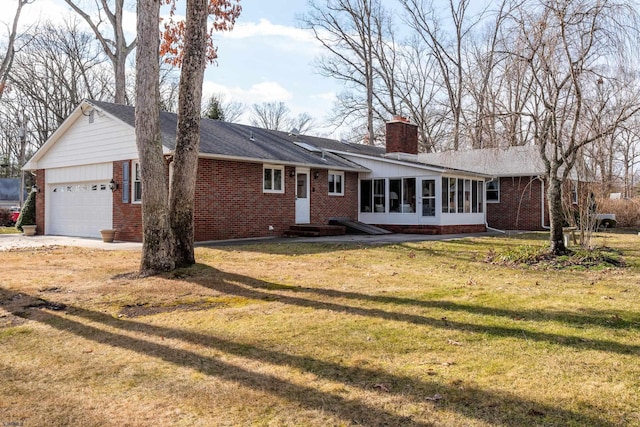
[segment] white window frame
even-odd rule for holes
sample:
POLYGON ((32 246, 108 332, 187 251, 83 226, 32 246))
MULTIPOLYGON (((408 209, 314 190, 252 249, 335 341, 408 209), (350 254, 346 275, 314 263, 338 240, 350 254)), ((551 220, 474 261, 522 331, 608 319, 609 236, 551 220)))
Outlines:
POLYGON ((140 161, 133 161, 131 169, 131 203, 138 204, 142 203, 142 186, 140 168, 140 161), (137 195, 136 188, 136 183, 140 183, 140 193, 137 195))
POLYGON ((579 191, 578 185, 579 187, 578 181, 570 180, 571 186, 571 203, 577 205, 578 203, 578 189, 579 191))
POLYGON ((496 179, 491 181, 487 181, 485 184, 485 195, 486 203, 500 203, 500 179, 498 178, 496 179), (489 191, 488 186, 490 182, 496 183, 496 185, 497 199, 490 199, 489 196, 489 191))
POLYGON ((328 187, 328 195, 333 196, 344 196, 344 184, 345 186, 344 172, 338 171, 334 171, 328 170, 328 182, 327 180, 328 187), (336 177, 340 177, 340 191, 335 191, 336 177), (333 175, 334 182, 334 191, 331 191, 329 184, 333 175))
POLYGON ((280 165, 268 165, 263 165, 262 184, 263 193, 281 194, 285 192, 284 178, 285 170, 284 166, 280 165), (275 188, 275 171, 280 171, 280 189, 275 188), (271 171, 271 183, 270 188, 267 188, 267 181, 265 177, 267 169, 271 171))

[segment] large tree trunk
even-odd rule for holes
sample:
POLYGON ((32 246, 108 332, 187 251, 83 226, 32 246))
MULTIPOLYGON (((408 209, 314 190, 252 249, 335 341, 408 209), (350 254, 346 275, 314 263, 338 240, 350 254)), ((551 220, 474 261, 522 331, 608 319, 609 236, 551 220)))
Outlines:
POLYGON ((561 188, 562 182, 559 178, 552 174, 548 180, 547 198, 549 206, 550 226, 550 250, 553 255, 563 255, 567 253, 567 249, 564 244, 563 235, 563 227, 564 217, 562 207, 562 192, 561 188))
POLYGON ((207 34, 208 0, 188 0, 186 7, 186 31, 180 84, 176 148, 173 166, 175 171, 180 171, 172 176, 170 199, 171 225, 175 242, 175 267, 191 265, 195 263, 194 246, 194 218, 195 188, 200 140, 200 122, 203 78, 206 62, 206 40, 207 34))
POLYGON ((137 32, 139 39, 136 56, 136 91, 135 130, 141 168, 142 199, 143 242, 140 270, 141 275, 151 275, 158 272, 172 270, 175 266, 173 259, 173 243, 169 222, 168 199, 168 189, 161 141, 159 117, 159 44, 158 29, 160 0, 139 0, 138 5, 137 32))

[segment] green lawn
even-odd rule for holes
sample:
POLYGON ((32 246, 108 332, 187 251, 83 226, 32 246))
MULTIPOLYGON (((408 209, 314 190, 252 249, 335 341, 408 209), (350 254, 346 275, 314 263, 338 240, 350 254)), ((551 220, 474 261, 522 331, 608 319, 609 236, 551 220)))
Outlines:
POLYGON ((131 274, 138 266, 140 253, 61 248, 0 252, 4 271, 12 271, 0 290, 0 423, 20 422, 25 426, 526 426, 640 426, 640 238, 635 231, 596 235, 596 243, 620 252, 625 267, 533 267, 487 263, 487 259, 528 246, 545 245, 545 234, 533 234, 512 238, 485 238, 379 246, 326 244, 273 244, 197 249, 198 265, 159 277, 137 279, 131 274))
POLYGON ((0 226, 0 234, 20 234, 20 230, 19 232, 15 227, 4 227, 0 226))

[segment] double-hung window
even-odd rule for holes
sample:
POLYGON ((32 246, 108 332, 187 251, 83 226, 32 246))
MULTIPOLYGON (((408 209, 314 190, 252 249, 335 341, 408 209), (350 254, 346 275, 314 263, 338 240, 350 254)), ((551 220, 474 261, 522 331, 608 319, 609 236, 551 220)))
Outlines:
POLYGON ((132 184, 133 196, 132 201, 135 203, 140 203, 142 199, 142 192, 141 171, 141 167, 140 162, 134 162, 132 170, 132 184))
POLYGON ((279 166, 265 165, 263 168, 263 192, 268 193, 284 193, 284 166, 279 166))
POLYGON ((344 172, 328 171, 328 194, 331 195, 340 196, 344 195, 344 172))
POLYGON ((500 185, 499 178, 495 180, 489 181, 486 184, 486 198, 487 202, 491 202, 496 203, 500 202, 500 185))

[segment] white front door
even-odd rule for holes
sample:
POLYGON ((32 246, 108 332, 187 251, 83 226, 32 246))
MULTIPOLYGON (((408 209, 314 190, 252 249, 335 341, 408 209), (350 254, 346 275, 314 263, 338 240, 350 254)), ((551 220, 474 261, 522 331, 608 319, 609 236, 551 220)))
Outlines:
POLYGON ((310 182, 309 178, 310 170, 306 168, 296 168, 296 194, 295 217, 296 224, 310 224, 310 182))

